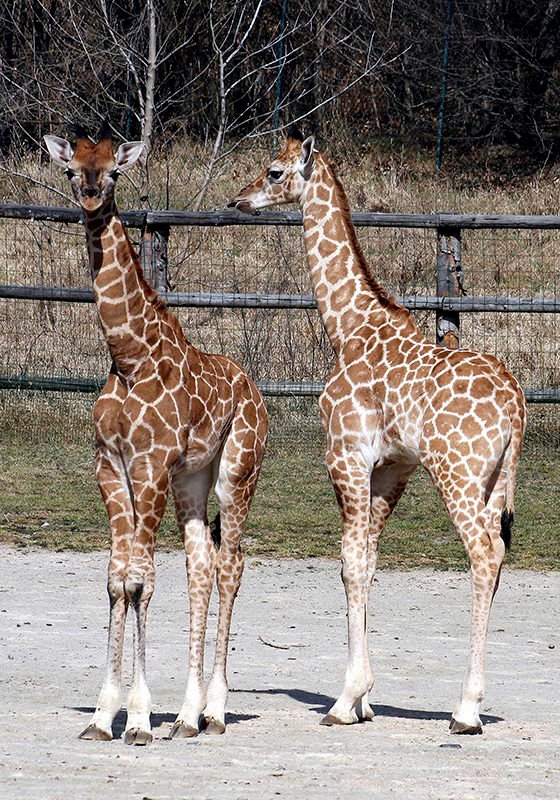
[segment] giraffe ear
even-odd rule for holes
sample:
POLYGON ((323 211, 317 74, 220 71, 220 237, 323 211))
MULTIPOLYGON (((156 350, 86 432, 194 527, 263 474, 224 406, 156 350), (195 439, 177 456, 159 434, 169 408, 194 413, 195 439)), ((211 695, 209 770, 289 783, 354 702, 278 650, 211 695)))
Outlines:
POLYGON ((137 142, 127 142, 120 145, 116 155, 116 164, 119 172, 124 172, 128 170, 137 162, 143 151, 145 146, 144 142, 137 142))
POLYGON ((309 180, 315 164, 314 151, 314 143, 315 141, 313 136, 309 136, 302 144, 301 157, 299 166, 299 170, 305 180, 309 180))
POLYGON ((73 156, 73 151, 70 143, 66 140, 57 136, 45 135, 43 138, 51 157, 56 164, 65 168, 67 167, 73 156))

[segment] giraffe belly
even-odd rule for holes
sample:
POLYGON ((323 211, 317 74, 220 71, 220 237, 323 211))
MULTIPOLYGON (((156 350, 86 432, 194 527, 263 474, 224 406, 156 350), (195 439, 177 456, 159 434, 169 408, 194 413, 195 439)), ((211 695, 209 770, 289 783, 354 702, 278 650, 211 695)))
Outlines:
POLYGON ((398 463, 407 464, 418 464, 420 461, 417 449, 409 446, 402 442, 391 441, 393 442, 385 442, 379 445, 375 443, 360 443, 358 449, 368 469, 371 470, 376 469, 385 465, 398 463))
POLYGON ((174 466, 174 472, 180 471, 189 474, 194 474, 213 461, 221 449, 222 441, 217 437, 213 437, 212 441, 197 440, 196 438, 189 438, 186 450, 178 459, 174 466))
POLYGON ((416 441, 413 437, 392 433, 380 427, 373 431, 361 435, 357 448, 363 459, 368 470, 372 470, 387 464, 399 463, 414 464, 419 464, 419 453, 416 441))

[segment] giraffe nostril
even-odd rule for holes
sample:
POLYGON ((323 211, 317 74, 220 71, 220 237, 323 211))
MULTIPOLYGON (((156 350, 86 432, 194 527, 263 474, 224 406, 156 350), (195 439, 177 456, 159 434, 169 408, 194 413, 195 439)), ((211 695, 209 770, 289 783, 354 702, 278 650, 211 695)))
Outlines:
POLYGON ((91 198, 99 196, 99 194, 98 190, 94 187, 85 187, 83 190, 83 196, 91 198))

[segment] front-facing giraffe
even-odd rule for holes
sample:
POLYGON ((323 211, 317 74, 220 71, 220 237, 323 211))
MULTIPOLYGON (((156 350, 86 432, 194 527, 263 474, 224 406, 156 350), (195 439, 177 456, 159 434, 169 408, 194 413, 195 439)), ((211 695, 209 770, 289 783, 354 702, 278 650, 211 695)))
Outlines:
POLYGON ((368 698, 373 682, 367 644, 367 602, 376 566, 379 535, 416 467, 423 464, 439 491, 469 557, 472 580, 472 620, 470 655, 460 701, 454 711, 450 727, 453 733, 482 733, 479 710, 484 691, 484 658, 489 615, 512 522, 515 475, 525 426, 525 401, 521 388, 502 363, 490 355, 435 346, 420 333, 409 314, 377 282, 371 274, 356 237, 345 193, 329 161, 314 150, 314 139, 292 135, 278 157, 229 204, 247 213, 274 204, 298 202, 302 209, 306 254, 317 304, 337 359, 319 402, 327 438, 327 466, 343 516, 342 573, 348 604, 348 661, 343 692, 322 722, 326 724, 346 724, 373 717, 368 698))
POLYGON ((145 628, 148 605, 154 589, 154 542, 171 485, 186 556, 190 609, 189 668, 185 699, 171 733, 177 739, 198 735, 200 716, 208 733, 224 733, 227 690, 226 663, 231 615, 243 568, 240 538, 253 496, 263 456, 267 431, 267 413, 256 385, 235 362, 225 357, 201 353, 185 339, 178 321, 143 278, 139 262, 117 212, 113 193, 118 174, 131 168, 142 152, 142 143, 125 143, 114 155, 111 141, 79 138, 74 151, 67 140, 49 136, 44 138, 53 160, 66 169, 75 196, 85 212, 85 224, 94 293, 102 328, 113 360, 112 370, 94 410, 97 445, 97 479, 110 519, 111 547, 108 575, 110 614, 106 674, 93 718, 81 735, 82 739, 112 739, 112 722, 120 706, 122 657, 125 620, 129 605, 134 619, 133 674, 127 706, 126 743, 142 745, 152 740, 150 724, 151 700, 145 676, 145 628), (207 688, 203 683, 203 663, 208 604, 215 578, 219 594, 219 614, 214 666, 207 688), (207 498, 214 483, 220 511, 220 527, 211 533, 207 516, 207 498))

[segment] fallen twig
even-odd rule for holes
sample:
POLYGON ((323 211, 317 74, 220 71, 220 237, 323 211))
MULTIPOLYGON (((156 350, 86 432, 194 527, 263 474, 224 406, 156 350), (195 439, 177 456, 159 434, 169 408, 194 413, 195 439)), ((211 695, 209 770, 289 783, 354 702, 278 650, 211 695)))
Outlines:
POLYGON ((281 645, 266 641, 259 634, 258 639, 265 645, 277 649, 288 650, 294 648, 299 648, 306 647, 306 645, 302 644, 281 645))

